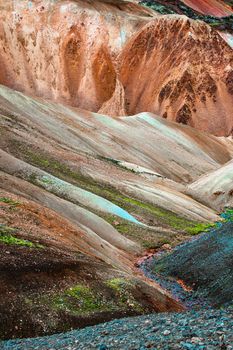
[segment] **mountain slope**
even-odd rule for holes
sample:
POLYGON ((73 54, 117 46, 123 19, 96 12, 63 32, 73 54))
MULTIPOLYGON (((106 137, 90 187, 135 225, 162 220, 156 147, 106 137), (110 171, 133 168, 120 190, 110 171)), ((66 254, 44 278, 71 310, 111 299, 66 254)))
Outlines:
POLYGON ((129 37, 145 24, 155 14, 151 11, 130 2, 120 1, 61 1, 43 0, 35 2, 16 2, 12 0, 7 2, 0 0, 1 9, 0 44, 0 83, 7 85, 12 88, 29 93, 64 102, 90 110, 97 111, 105 101, 109 99, 114 92, 117 78, 116 74, 115 59, 129 37), (14 63, 17 55, 17 64, 14 63))
MULTIPOLYGON (((0 91, 1 113, 6 116, 6 124, 11 133, 15 130, 16 138, 23 133, 27 141, 25 127, 20 127, 21 122, 25 125, 30 136, 35 138, 34 146, 38 147, 35 128, 41 132, 43 141, 51 140, 64 143, 64 147, 77 150, 82 154, 96 154, 106 158, 130 162, 144 167, 172 180, 184 183, 191 182, 199 176, 218 167, 231 159, 232 143, 227 144, 224 140, 197 131, 189 127, 170 122, 149 113, 143 113, 129 118, 125 117, 117 119, 68 107, 38 99, 34 99, 1 86, 0 91), (160 147, 161 143, 167 146, 163 148, 160 147), (16 128, 23 129, 18 132, 16 128), (15 123, 19 123, 18 127, 16 127, 15 123), (124 151, 122 154, 122 146, 124 151)), ((4 137, 1 142, 4 144, 4 137)))
POLYGON ((232 232, 233 226, 232 221, 224 224, 219 228, 213 229, 210 233, 202 235, 196 239, 185 244, 177 247, 172 253, 155 260, 154 265, 154 269, 159 271, 159 273, 169 275, 182 280, 200 293, 200 297, 206 297, 210 298, 215 306, 219 306, 231 303, 233 294, 232 282, 233 282, 232 250, 233 244, 232 232))

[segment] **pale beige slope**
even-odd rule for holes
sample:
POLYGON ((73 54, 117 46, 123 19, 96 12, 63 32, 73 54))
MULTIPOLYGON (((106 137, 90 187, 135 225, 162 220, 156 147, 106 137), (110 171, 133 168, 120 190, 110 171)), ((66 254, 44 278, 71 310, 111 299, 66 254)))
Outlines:
MULTIPOLYGON (((79 152, 83 152, 128 162, 145 167, 175 181, 186 183, 196 180, 199 176, 214 169, 230 160, 233 145, 213 136, 199 132, 192 128, 167 121, 149 113, 143 113, 135 116, 116 119, 107 116, 91 113, 38 99, 34 99, 0 85, 0 113, 9 117, 9 122, 13 128, 15 118, 19 123, 27 125, 32 134, 37 131, 54 142, 63 144, 63 146, 79 152)), ((31 138, 30 132, 26 138, 31 138)), ((24 133, 23 126, 20 132, 24 133)))
MULTIPOLYGON (((143 226, 145 226, 126 211, 101 196, 92 193, 48 173, 23 161, 16 158, 0 149, 0 167, 6 172, 12 175, 16 174, 20 178, 24 179, 40 187, 45 189, 49 192, 53 193, 59 197, 67 199, 71 202, 94 211, 99 211, 120 217, 133 223, 143 226)), ((108 240, 116 246, 122 249, 127 242, 125 239, 121 242, 120 241, 122 237, 111 232, 109 225, 108 240)), ((128 241, 128 245, 132 244, 132 242, 128 241)), ((137 246, 132 245, 133 250, 137 246)), ((106 239, 106 236, 102 237, 106 239)))
POLYGON ((139 199, 152 204, 171 211, 175 213, 179 216, 191 220, 205 222, 213 222, 219 219, 216 212, 210 209, 209 206, 201 205, 201 203, 189 196, 179 192, 166 186, 156 184, 153 186, 149 184, 145 184, 129 184, 125 188, 126 192, 139 199))
POLYGON ((206 174, 201 177, 196 181, 187 187, 187 193, 199 201, 204 203, 210 207, 218 210, 222 210, 226 207, 233 207, 233 163, 231 160, 230 162, 216 170, 212 172, 206 174))
MULTIPOLYGON (((143 114, 133 117, 116 119, 109 117, 88 113, 36 99, 32 99, 28 97, 4 87, 0 87, 1 116, 1 124, 5 131, 1 141, 2 147, 8 152, 10 148, 17 157, 17 148, 24 147, 26 154, 33 148, 50 153, 68 162, 71 168, 77 169, 94 180, 114 187, 120 191, 144 201, 172 211, 186 218, 199 221, 213 221, 217 219, 216 213, 184 194, 185 186, 174 181, 179 181, 184 184, 198 178, 198 176, 219 167, 223 162, 227 162, 230 158, 231 143, 226 143, 224 139, 220 140, 212 136, 208 136, 188 127, 169 122, 150 114, 143 114), (133 173, 109 164, 108 159, 114 163, 118 160, 125 161, 146 167, 148 173, 153 172, 163 174, 158 177, 147 174, 147 179, 139 172, 133 173)), ((66 184, 66 191, 70 191, 69 196, 73 196, 84 204, 87 203, 85 198, 80 196, 79 189, 66 184)), ((53 191, 64 192, 64 182, 61 189, 54 187, 53 191)), ((96 204, 93 199, 91 206, 96 208, 96 204)), ((97 203, 102 199, 98 197, 97 203)))
MULTIPOLYGON (((82 206, 120 217, 138 225, 144 225, 126 211, 102 197, 91 193, 51 175, 50 174, 20 160, 1 150, 0 151, 0 168, 7 173, 29 181, 55 194, 60 197, 82 206)), ((164 185, 162 185, 158 182, 153 184, 149 182, 148 183, 137 177, 132 177, 131 180, 122 178, 114 182, 115 187, 128 194, 141 200, 171 211, 190 220, 201 221, 215 221, 219 218, 213 211, 174 189, 164 185)), ((105 223, 107 229, 99 232, 99 235, 113 245, 124 250, 126 246, 128 250, 136 251, 139 249, 135 244, 119 235, 117 231, 113 230, 111 226, 105 223)), ((90 222, 88 222, 92 230, 96 228, 96 222, 93 227, 90 222)), ((101 223, 105 224, 99 217, 99 227, 101 230, 101 223)), ((108 173, 108 177, 112 180, 112 176, 108 173)), ((113 182, 110 181, 108 183, 112 186, 113 182)), ((97 179, 100 180, 99 176, 97 179)))

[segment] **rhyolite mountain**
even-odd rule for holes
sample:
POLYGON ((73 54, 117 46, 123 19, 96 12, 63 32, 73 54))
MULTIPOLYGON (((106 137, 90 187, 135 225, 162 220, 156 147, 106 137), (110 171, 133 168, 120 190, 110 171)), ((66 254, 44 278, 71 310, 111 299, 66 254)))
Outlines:
MULTIPOLYGON (((190 257, 181 244, 223 220, 218 214, 233 206, 232 168, 233 148, 233 53, 231 48, 215 29, 202 21, 175 14, 164 15, 131 1, 92 1, 66 0, 0 1, 0 214, 0 292, 0 339, 27 337, 63 332, 125 316, 156 312, 182 312, 186 309, 182 300, 147 277, 138 268, 144 257, 161 250, 169 251, 178 244, 186 260, 190 257)), ((207 241, 194 237, 200 260, 204 257, 207 241)), ((230 261, 232 254, 227 248, 220 254, 221 264, 226 256, 230 261)), ((178 277, 193 283, 185 277, 190 269, 184 267, 178 277)), ((224 305, 225 291, 219 297, 219 305, 224 305)), ((227 302, 233 297, 227 284, 227 302)), ((212 249, 220 247, 217 240, 212 249)))
POLYGON ((150 9, 131 2, 119 1, 62 1, 42 0, 22 3, 15 1, 1 2, 0 53, 0 83, 25 93, 53 100, 94 112, 115 116, 131 115, 143 112, 152 112, 164 118, 188 125, 218 136, 228 136, 232 134, 233 92, 233 80, 232 49, 214 28, 202 22, 193 20, 181 15, 160 15, 150 9))

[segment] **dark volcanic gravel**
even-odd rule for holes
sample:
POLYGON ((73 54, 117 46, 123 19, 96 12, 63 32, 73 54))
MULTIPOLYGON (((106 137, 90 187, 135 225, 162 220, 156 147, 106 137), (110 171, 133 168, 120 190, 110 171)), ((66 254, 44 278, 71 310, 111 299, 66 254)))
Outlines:
POLYGON ((152 279, 161 285, 161 287, 169 291, 173 297, 183 303, 188 310, 199 309, 207 309, 215 306, 232 305, 233 293, 233 210, 229 210, 221 215, 226 221, 217 223, 208 233, 203 233, 189 240, 174 248, 172 252, 159 252, 146 259, 140 264, 140 268, 146 276, 152 279), (192 289, 188 288, 184 288, 192 285, 192 289))
POLYGON ((185 313, 156 314, 131 318, 127 318, 113 321, 84 329, 67 333, 34 339, 10 341, 0 343, 0 350, 53 350, 57 349, 72 350, 89 350, 94 349, 105 350, 110 349, 121 350, 129 350, 160 349, 166 350, 181 349, 201 350, 224 349, 230 350, 233 349, 233 308, 229 308, 224 310, 189 311, 185 313))
POLYGON ((179 301, 185 306, 187 310, 202 309, 211 309, 211 305, 208 299, 202 295, 198 292, 193 290, 186 290, 178 283, 176 279, 169 276, 165 276, 160 274, 152 273, 153 269, 156 259, 155 255, 150 258, 145 260, 144 260, 140 266, 140 270, 149 278, 153 280, 157 283, 164 289, 168 291, 175 299, 179 301))

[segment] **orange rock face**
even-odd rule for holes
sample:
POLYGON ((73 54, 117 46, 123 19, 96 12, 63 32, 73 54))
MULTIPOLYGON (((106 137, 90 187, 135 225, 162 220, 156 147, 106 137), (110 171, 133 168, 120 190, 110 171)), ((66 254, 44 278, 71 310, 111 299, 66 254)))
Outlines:
POLYGON ((0 83, 18 90, 63 102, 93 111, 98 111, 106 100, 110 99, 115 89, 117 79, 116 74, 115 59, 129 37, 147 23, 152 14, 151 10, 143 9, 136 4, 120 1, 62 1, 56 2, 51 0, 25 1, 0 1, 1 10, 0 15, 0 83))
POLYGON ((0 83, 29 94, 61 102, 92 111, 114 116, 135 114, 146 111, 153 112, 171 120, 186 124, 216 135, 231 135, 233 126, 233 52, 219 34, 203 23, 189 20, 183 16, 161 16, 132 2, 116 1, 62 1, 42 0, 23 2, 6 1, 0 0, 1 9, 0 20, 0 83))
POLYGON ((131 39, 125 48, 121 56, 121 67, 120 72, 122 84, 125 88, 125 98, 127 102, 127 114, 132 114, 144 111, 154 112, 168 119, 192 126, 200 130, 204 130, 217 135, 228 135, 232 132, 233 122, 233 52, 216 32, 202 22, 194 22, 183 16, 162 16, 152 21, 131 39))

